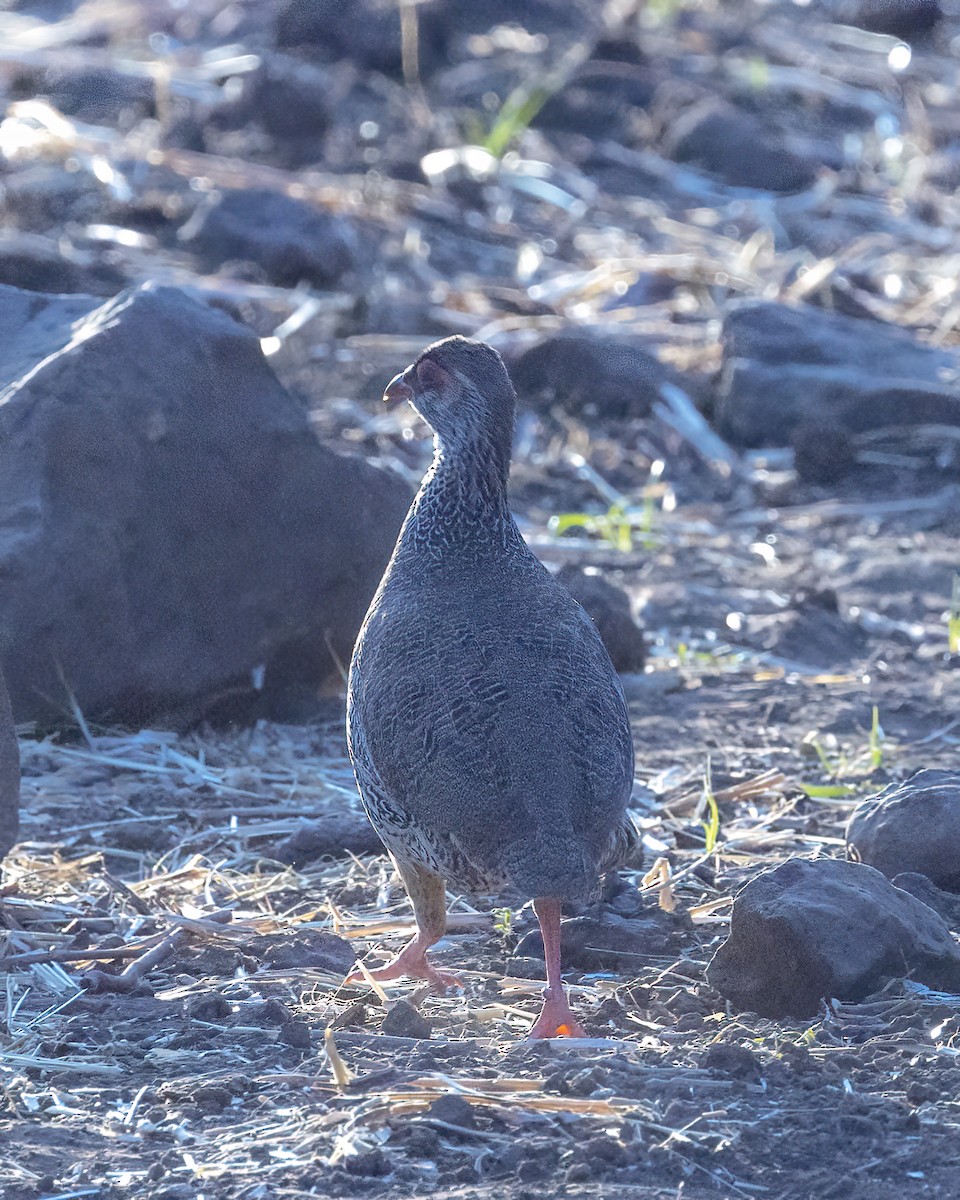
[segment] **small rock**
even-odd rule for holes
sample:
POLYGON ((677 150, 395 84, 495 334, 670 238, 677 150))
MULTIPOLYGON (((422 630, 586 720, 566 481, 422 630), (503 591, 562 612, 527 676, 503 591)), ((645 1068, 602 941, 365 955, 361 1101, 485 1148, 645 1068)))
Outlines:
POLYGON ((956 892, 960 891, 960 771, 922 769, 902 783, 892 784, 857 807, 848 824, 846 838, 848 852, 892 878, 903 872, 915 872, 924 875, 938 887, 956 892))
POLYGON ((265 935, 253 938, 243 947, 247 953, 260 961, 264 969, 293 970, 308 967, 329 971, 336 974, 345 974, 352 969, 356 957, 354 948, 344 939, 322 930, 311 930, 291 935, 265 935))
POLYGON ((0 860, 17 841, 19 830, 20 769, 18 744, 14 722, 3 676, 0 671, 0 860))
POLYGON ((199 210, 181 230, 181 241, 195 253, 203 270, 216 271, 228 261, 252 262, 261 267, 270 281, 280 286, 294 286, 303 281, 325 288, 337 282, 355 262, 356 238, 353 226, 342 218, 325 212, 308 203, 268 189, 236 189, 224 192, 199 210))
POLYGON ((828 0, 826 7, 833 20, 875 32, 909 40, 934 28, 943 16, 940 0, 828 0))
MULTIPOLYGON (((561 949, 564 966, 585 971, 617 971, 629 974, 634 973, 640 962, 651 954, 667 953, 674 947, 677 931, 683 927, 683 919, 655 907, 643 918, 624 918, 608 912, 599 919, 587 915, 561 921, 561 949)), ((522 937, 515 950, 516 959, 543 958, 543 944, 539 929, 533 929, 522 937)), ((508 963, 512 974, 514 958, 508 963)))
POLYGON ((20 86, 27 88, 32 95, 40 94, 48 97, 59 111, 87 122, 98 124, 119 124, 129 129, 135 121, 154 114, 154 79, 134 76, 105 68, 84 69, 58 68, 45 69, 40 79, 32 81, 24 80, 20 86))
POLYGON ((62 222, 92 216, 102 204, 98 187, 87 171, 69 171, 61 166, 45 163, 35 163, 6 177, 3 182, 3 206, 21 229, 43 230, 62 222))
POLYGON ((335 816, 316 822, 302 822, 292 835, 279 844, 273 853, 276 860, 299 868, 306 863, 325 857, 339 858, 351 854, 359 855, 381 853, 383 848, 382 842, 363 813, 335 816))
POLYGON ((307 1050, 311 1047, 310 1027, 306 1021, 292 1020, 281 1025, 279 1032, 279 1040, 283 1043, 295 1048, 307 1050))
POLYGON ((266 58, 258 70, 251 73, 244 82, 244 99, 249 101, 250 113, 272 137, 286 141, 312 143, 314 159, 321 158, 321 138, 331 121, 331 88, 327 72, 298 59, 281 55, 274 55, 266 58))
POLYGON ((558 407, 579 417, 627 418, 647 415, 658 396, 659 385, 667 378, 666 370, 652 354, 634 344, 608 338, 563 333, 546 339, 523 353, 512 367, 511 375, 521 401, 540 408, 558 407))
POLYGON ((476 1122, 473 1107, 468 1101, 461 1096, 453 1094, 446 1094, 441 1096, 431 1104, 429 1111, 431 1117, 465 1129, 476 1129, 476 1122))
POLYGON ((908 892, 940 915, 951 930, 960 933, 960 896, 955 892, 948 892, 939 888, 925 875, 914 872, 903 872, 893 877, 892 881, 895 887, 908 892))
POLYGON ((377 1149, 348 1156, 342 1160, 343 1169, 350 1174, 356 1176, 380 1178, 390 1174, 391 1170, 390 1160, 381 1150, 377 1149))
POLYGON ((760 1063, 757 1054, 746 1047, 727 1043, 714 1043, 708 1047, 700 1057, 699 1066, 703 1069, 715 1071, 734 1078, 754 1081, 759 1079, 761 1074, 760 1063))
POLYGON ((808 860, 792 859, 750 881, 735 897, 729 937, 719 948, 707 970, 708 982, 738 1009, 776 1018, 814 1016, 822 998, 857 1000, 882 986, 887 979, 910 975, 929 986, 949 990, 960 990, 960 951, 941 918, 914 897, 894 887, 880 872, 869 866, 832 859, 808 860))
POLYGON ((643 671, 646 655, 643 631, 633 618, 628 595, 599 574, 569 564, 561 569, 557 577, 566 587, 591 618, 596 626, 616 670, 622 673, 643 671))
POLYGON ((766 127, 758 118, 723 101, 708 97, 685 111, 668 126, 664 139, 664 148, 668 156, 679 162, 690 163, 716 175, 729 185, 778 192, 795 192, 810 187, 816 178, 816 164, 784 148, 780 135, 766 127))
POLYGON ((433 1031, 432 1023, 419 1012, 409 1001, 401 999, 395 1002, 388 1011, 382 1023, 382 1032, 391 1036, 429 1040, 433 1031))
POLYGON ((232 1011, 230 1003, 218 992, 204 992, 190 997, 185 1004, 185 1011, 191 1019, 210 1023, 219 1021, 231 1015, 232 1011))
POLYGON ((722 336, 723 360, 716 410, 717 429, 725 439, 739 446, 788 445, 801 425, 837 428, 852 434, 887 426, 919 424, 960 424, 960 401, 950 381, 960 372, 960 356, 954 350, 925 347, 903 330, 877 321, 858 319, 806 306, 792 307, 768 302, 748 302, 731 309, 725 317, 722 336))
POLYGON ((628 142, 636 109, 645 109, 655 94, 656 79, 645 64, 594 59, 585 63, 564 86, 549 97, 532 122, 533 127, 579 133, 596 138, 610 138, 623 142, 628 142))
POLYGON ((256 1003, 243 1010, 244 1022, 250 1024, 283 1026, 295 1020, 289 1008, 276 998, 272 997, 264 1001, 256 1003))

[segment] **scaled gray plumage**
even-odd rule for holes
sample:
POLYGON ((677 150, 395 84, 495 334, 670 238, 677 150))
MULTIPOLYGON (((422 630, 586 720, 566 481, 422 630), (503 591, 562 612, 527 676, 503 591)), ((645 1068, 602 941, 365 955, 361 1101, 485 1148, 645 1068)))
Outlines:
MULTIPOLYGON (((569 594, 529 552, 508 510, 507 485, 516 397, 500 358, 490 347, 457 337, 434 344, 388 385, 384 399, 409 399, 435 430, 435 457, 401 531, 397 547, 363 625, 353 657, 348 690, 348 740, 362 799, 371 820, 393 855, 413 906, 418 933, 391 961, 371 974, 379 982, 413 975, 442 990, 458 981, 429 962, 428 951, 445 933, 445 883, 461 889, 532 899, 543 937, 547 987, 530 1038, 584 1035, 561 984, 561 901, 592 898, 604 871, 616 866, 635 840, 625 809, 632 785, 633 753, 626 707, 617 677, 595 627, 569 594)), ((349 981, 371 977, 366 967, 349 981)))
POLYGON ((633 750, 627 711, 617 675, 591 619, 527 548, 507 508, 505 493, 516 397, 498 355, 481 344, 454 337, 427 349, 408 374, 418 382, 413 401, 437 434, 437 454, 404 525, 395 552, 361 630, 349 674, 348 721, 350 750, 365 810, 395 858, 429 869, 460 890, 585 901, 596 894, 601 873, 617 866, 635 837, 625 812, 633 781, 633 750))

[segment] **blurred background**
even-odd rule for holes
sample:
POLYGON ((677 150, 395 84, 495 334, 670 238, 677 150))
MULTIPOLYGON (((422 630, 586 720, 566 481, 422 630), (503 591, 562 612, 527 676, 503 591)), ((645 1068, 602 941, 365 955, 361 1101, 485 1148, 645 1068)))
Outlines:
MULTIPOLYGON (((957 332, 960 11, 936 0, 609 1, 304 0, 270 3, 67 3, 6 3, 0 19, 0 318, 4 328, 0 505, 3 656, 17 718, 55 723, 80 711, 126 722, 311 716, 323 691, 338 691, 354 634, 431 447, 415 414, 380 411, 381 386, 434 338, 460 332, 491 341, 508 359, 520 397, 512 502, 533 546, 601 608, 618 604, 625 670, 642 666, 637 619, 658 653, 717 637, 797 661, 771 632, 796 594, 823 614, 806 658, 831 667, 857 595, 838 607, 834 580, 860 566, 837 541, 812 571, 811 541, 822 527, 810 516, 793 553, 765 529, 766 513, 838 500, 953 518, 960 461, 957 332), (663 593, 681 547, 712 530, 723 540, 720 569, 742 584, 760 571, 782 600, 721 598, 715 611, 677 575, 683 598, 663 593), (598 594, 602 573, 628 595, 598 594)), ((929 604, 909 612, 869 599, 882 620, 945 623, 953 573, 933 550, 929 604)))

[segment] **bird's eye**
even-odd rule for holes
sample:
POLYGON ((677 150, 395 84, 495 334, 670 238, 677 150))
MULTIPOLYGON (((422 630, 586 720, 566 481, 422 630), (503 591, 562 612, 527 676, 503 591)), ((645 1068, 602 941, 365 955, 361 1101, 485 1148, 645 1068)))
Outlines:
POLYGON ((425 390, 442 390, 450 385, 452 381, 449 373, 432 359, 426 358, 418 362, 416 370, 418 382, 421 388, 425 390))

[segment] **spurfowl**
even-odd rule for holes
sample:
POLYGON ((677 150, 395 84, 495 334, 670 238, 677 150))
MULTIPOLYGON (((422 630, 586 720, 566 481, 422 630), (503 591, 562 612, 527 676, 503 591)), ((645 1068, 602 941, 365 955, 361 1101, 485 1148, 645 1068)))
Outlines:
POLYGON ((623 692, 593 622, 528 549, 508 509, 507 490, 516 397, 500 355, 485 344, 454 336, 428 347, 385 391, 385 401, 409 400, 435 432, 435 457, 404 523, 397 546, 365 619, 350 666, 347 722, 350 751, 365 811, 396 862, 414 909, 418 933, 392 962, 371 974, 381 980, 414 975, 441 989, 457 981, 429 963, 426 951, 445 931, 445 880, 458 890, 531 899, 543 934, 547 979, 543 1006, 530 1037, 583 1036, 560 981, 560 902, 595 898, 601 874, 618 866, 635 842, 635 831, 625 812, 633 780, 633 747, 623 692))

